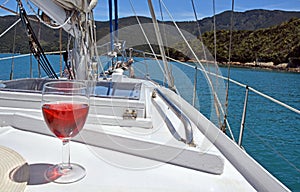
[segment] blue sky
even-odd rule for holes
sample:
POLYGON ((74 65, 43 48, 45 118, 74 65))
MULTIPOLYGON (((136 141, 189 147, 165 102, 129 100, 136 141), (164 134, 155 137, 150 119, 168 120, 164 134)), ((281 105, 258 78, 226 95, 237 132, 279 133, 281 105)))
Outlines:
MULTIPOLYGON (((282 10, 293 11, 300 11, 300 0, 235 0, 235 11, 242 11, 254 9, 282 10)), ((192 8, 191 0, 162 0, 171 13, 176 20, 194 20, 194 14, 192 8)), ((194 0, 195 5, 198 17, 199 18, 209 17, 213 15, 213 0, 194 0)), ((147 0, 131 0, 135 6, 135 10, 138 15, 149 15, 149 10, 147 6, 147 0)), ((231 10, 231 0, 215 0, 215 5, 216 13, 220 13, 226 10, 231 10)), ((119 0, 119 14, 122 16, 127 16, 133 13, 129 5, 129 0, 119 0)), ((159 0, 151 0, 156 8, 158 20, 160 15, 158 3, 159 0)), ((107 0, 103 1, 99 0, 98 8, 107 6, 107 0)), ((107 12, 100 13, 96 12, 99 18, 102 17, 107 18, 107 12)), ((164 9, 163 14, 167 19, 167 14, 164 9)))
MULTIPOLYGON (((300 0, 235 0, 235 11, 244 11, 254 9, 281 10, 292 11, 300 11, 300 0)), ((183 21, 184 20, 194 20, 194 16, 192 8, 191 0, 162 0, 175 20, 183 21)), ((137 15, 150 16, 147 1, 148 0, 119 0, 118 7, 119 5, 119 13, 120 17, 125 17, 133 14, 133 10, 132 10, 130 5, 130 1, 133 3, 137 15)), ((213 0, 194 0, 198 17, 199 18, 209 17, 213 15, 213 0)), ((108 0, 99 0, 97 6, 95 10, 95 16, 96 20, 108 20, 108 13, 107 9, 108 5, 108 0)), ((226 10, 231 10, 231 0, 215 0, 215 7, 216 13, 220 13, 226 10)), ((16 10, 15 0, 0 0, 0 5, 4 4, 10 8, 16 10)), ((160 19, 160 15, 158 3, 159 0, 152 0, 157 14, 157 18, 160 19)), ((163 9, 163 15, 166 20, 170 20, 165 9, 163 9)), ((9 14, 7 11, 0 9, 0 15, 4 15, 9 14)))

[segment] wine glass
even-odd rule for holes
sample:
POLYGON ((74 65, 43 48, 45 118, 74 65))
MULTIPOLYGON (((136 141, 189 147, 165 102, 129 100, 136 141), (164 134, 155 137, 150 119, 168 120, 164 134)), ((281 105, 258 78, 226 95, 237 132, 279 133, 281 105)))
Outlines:
POLYGON ((89 96, 87 87, 85 83, 74 81, 52 81, 47 83, 43 86, 42 97, 42 110, 44 119, 48 127, 56 137, 60 139, 63 145, 62 150, 62 163, 49 167, 45 174, 47 180, 59 183, 70 183, 75 182, 83 178, 86 174, 85 168, 78 164, 70 163, 70 151, 69 142, 71 138, 77 135, 83 127, 87 118, 89 107, 89 96))

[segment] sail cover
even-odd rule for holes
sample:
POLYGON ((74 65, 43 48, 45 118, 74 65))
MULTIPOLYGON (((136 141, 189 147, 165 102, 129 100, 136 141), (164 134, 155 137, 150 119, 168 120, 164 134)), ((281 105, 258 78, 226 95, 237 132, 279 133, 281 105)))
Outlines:
POLYGON ((76 9, 85 12, 91 11, 96 5, 98 1, 99 0, 52 0, 56 3, 62 7, 66 10, 72 10, 76 9))

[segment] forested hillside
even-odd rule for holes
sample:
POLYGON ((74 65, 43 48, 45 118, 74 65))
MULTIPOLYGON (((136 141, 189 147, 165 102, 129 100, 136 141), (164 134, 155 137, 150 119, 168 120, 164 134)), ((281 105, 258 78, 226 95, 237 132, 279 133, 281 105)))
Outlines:
MULTIPOLYGON (((295 18, 281 24, 280 25, 268 28, 255 30, 256 31, 244 30, 234 31, 232 39, 232 54, 231 61, 244 62, 251 62, 255 61, 266 62, 274 62, 275 65, 281 63, 288 63, 289 58, 296 57, 300 57, 300 19, 295 18)), ((229 34, 229 30, 221 30, 217 32, 217 61, 228 61, 229 34)), ((213 32, 208 32, 203 34, 203 38, 204 44, 208 47, 211 52, 213 52, 214 48, 213 44, 214 40, 214 36, 213 32)))

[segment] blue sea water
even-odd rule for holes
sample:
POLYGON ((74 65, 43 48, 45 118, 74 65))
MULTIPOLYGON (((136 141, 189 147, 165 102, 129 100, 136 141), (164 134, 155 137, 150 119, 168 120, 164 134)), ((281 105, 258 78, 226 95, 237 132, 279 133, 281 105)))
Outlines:
MULTIPOLYGON (((290 188, 296 191, 300 189, 300 131, 300 115, 274 103, 250 91, 245 129, 245 136, 243 144, 248 153, 252 156, 274 175, 287 185, 290 188)), ((231 77, 240 81, 258 90, 299 110, 300 108, 300 74, 269 71, 245 69, 234 69, 231 74, 231 77)), ((230 119, 237 119, 241 117, 234 114, 241 114, 231 106, 236 104, 233 100, 229 105, 233 110, 229 111, 230 119)), ((234 99, 235 92, 231 99, 234 99)))
MULTIPOLYGON (((21 56, 17 54, 14 56, 16 56, 13 60, 9 59, 1 60, 1 59, 6 58, 13 56, 12 54, 0 54, 0 76, 0 80, 6 80, 10 79, 10 75, 12 70, 13 72, 13 79, 31 77, 31 70, 30 63, 32 63, 32 77, 37 77, 42 76, 40 77, 45 77, 46 75, 42 69, 41 70, 40 69, 41 73, 40 75, 39 72, 37 62, 33 56, 19 57, 17 56, 21 56)), ((60 67, 60 56, 58 55, 52 55, 47 57, 48 59, 55 71, 59 71, 60 67)))
MULTIPOLYGON (((249 154, 289 188, 294 191, 300 191, 300 115, 274 103, 250 91, 248 101, 243 146, 249 154)), ((278 72, 267 70, 263 70, 240 68, 231 68, 230 77, 289 105, 299 110, 300 108, 300 74, 283 72, 278 72)), ((245 93, 245 88, 237 86, 231 83, 229 88, 228 119, 231 126, 236 141, 238 137, 243 109, 245 93)), ((210 93, 207 89, 207 83, 200 71, 197 77, 197 103, 194 105, 207 117, 213 119, 214 108, 212 104, 212 98, 210 93)), ((195 71, 193 67, 188 67, 174 63, 174 72, 177 69, 185 74, 185 78, 175 79, 175 83, 184 98, 192 104, 192 93, 195 71)), ((14 78, 30 77, 30 56, 23 58, 14 58, 14 78)), ((12 60, 0 60, 0 80, 8 80, 10 76, 12 60)), ((59 71, 60 65, 60 59, 59 55, 47 56, 55 71, 59 71)), ((138 75, 139 70, 145 70, 151 72, 155 72, 156 76, 150 76, 154 79, 163 79, 156 69, 143 65, 135 71, 138 75)), ((38 70, 36 60, 32 58, 32 77, 38 77, 38 70)), ((219 68, 220 72, 226 76, 227 72, 227 68, 219 68)), ((11 55, 8 54, 0 54, 0 59, 11 55)), ((45 77, 45 72, 40 75, 45 77)), ((217 84, 220 82, 213 82, 217 84)))

